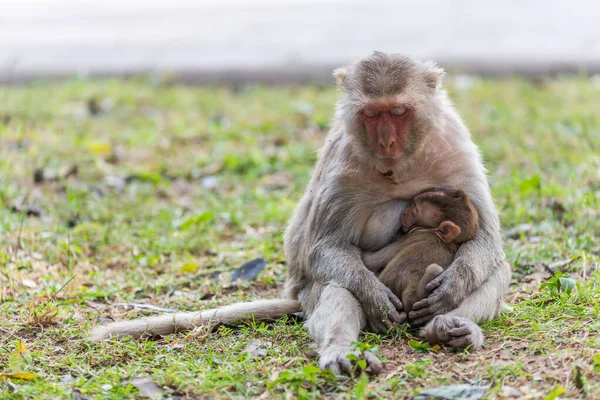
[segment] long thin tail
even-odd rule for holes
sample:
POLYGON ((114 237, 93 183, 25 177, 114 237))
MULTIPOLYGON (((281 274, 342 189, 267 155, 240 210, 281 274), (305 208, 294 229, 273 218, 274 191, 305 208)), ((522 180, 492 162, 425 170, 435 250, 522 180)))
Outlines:
POLYGON ((161 336, 183 331, 189 331, 199 326, 211 323, 217 324, 221 323, 226 324, 236 321, 253 319, 260 320, 270 320, 277 319, 285 315, 301 311, 300 303, 296 300, 280 299, 262 300, 250 302, 239 303, 199 312, 183 312, 133 320, 116 322, 103 326, 96 327, 91 333, 90 340, 99 341, 110 338, 120 338, 130 336, 136 338, 143 336, 161 336))

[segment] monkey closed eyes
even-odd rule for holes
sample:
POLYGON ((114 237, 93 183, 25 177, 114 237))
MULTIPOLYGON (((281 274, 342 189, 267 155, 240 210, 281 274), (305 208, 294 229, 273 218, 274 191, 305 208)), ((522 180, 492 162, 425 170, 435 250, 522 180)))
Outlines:
POLYGON ((428 296, 430 292, 425 287, 447 267, 451 264, 459 246, 474 237, 478 229, 477 212, 472 205, 468 196, 461 190, 450 191, 446 190, 425 192, 415 197, 401 216, 402 229, 406 235, 401 239, 402 249, 390 260, 386 258, 385 250, 378 260, 377 254, 363 254, 366 267, 377 273, 382 262, 386 265, 378 278, 402 300, 405 312, 410 313, 414 303, 428 296))
POLYGON ((350 344, 358 340, 361 329, 368 328, 376 332, 385 332, 392 324, 406 321, 406 314, 398 297, 367 268, 361 258, 363 252, 384 251, 393 256, 399 252, 400 244, 394 236, 400 227, 400 214, 405 202, 430 187, 449 187, 465 190, 478 213, 479 228, 474 238, 460 246, 451 264, 426 287, 434 291, 425 299, 414 304, 409 316, 415 324, 426 324, 419 335, 429 342, 455 347, 476 349, 483 343, 483 334, 475 321, 486 321, 499 315, 511 273, 503 252, 498 215, 491 196, 481 157, 469 131, 452 105, 442 85, 444 71, 432 62, 421 62, 401 55, 376 52, 334 72, 340 93, 331 127, 319 156, 310 182, 287 225, 284 237, 284 251, 288 270, 285 298, 238 304, 200 313, 188 313, 113 323, 97 329, 92 336, 95 340, 128 335, 139 337, 147 332, 165 335, 209 321, 218 322, 244 318, 276 318, 302 309, 307 319, 305 325, 317 346, 320 366, 336 373, 352 371, 348 353, 365 360, 373 372, 381 371, 382 364, 371 352, 357 353, 350 344))

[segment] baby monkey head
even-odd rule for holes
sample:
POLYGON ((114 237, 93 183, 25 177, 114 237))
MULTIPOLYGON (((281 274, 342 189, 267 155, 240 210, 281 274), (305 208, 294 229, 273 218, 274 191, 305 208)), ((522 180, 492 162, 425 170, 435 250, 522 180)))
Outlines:
POLYGON ((459 244, 466 242, 474 237, 478 229, 478 215, 467 194, 461 190, 428 190, 416 196, 402 214, 401 219, 403 231, 408 232, 414 228, 436 229, 440 237, 447 243, 453 242, 459 244))

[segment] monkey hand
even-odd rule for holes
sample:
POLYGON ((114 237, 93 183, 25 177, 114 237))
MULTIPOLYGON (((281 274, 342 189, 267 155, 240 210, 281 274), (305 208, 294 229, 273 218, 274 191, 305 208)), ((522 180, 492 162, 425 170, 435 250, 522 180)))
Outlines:
POLYGON ((426 287, 426 291, 432 291, 429 296, 415 303, 408 317, 411 324, 415 326, 420 326, 425 324, 438 315, 444 314, 452 310, 457 306, 454 295, 459 290, 456 286, 456 273, 454 267, 451 266, 431 281, 426 287))
POLYGON ((407 317, 403 309, 402 303, 394 293, 386 286, 374 277, 373 285, 365 285, 362 298, 360 300, 369 326, 372 331, 380 333, 384 333, 396 323, 403 323, 407 317))

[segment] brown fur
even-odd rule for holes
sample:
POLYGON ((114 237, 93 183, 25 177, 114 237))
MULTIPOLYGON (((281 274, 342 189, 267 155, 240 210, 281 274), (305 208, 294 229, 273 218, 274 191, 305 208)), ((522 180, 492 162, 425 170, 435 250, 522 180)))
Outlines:
POLYGON ((411 312, 413 304, 429 295, 430 291, 426 290, 426 285, 452 263, 459 245, 473 238, 478 229, 477 213, 468 196, 461 190, 455 191, 431 191, 425 192, 414 198, 413 203, 404 211, 403 216, 412 215, 410 219, 402 217, 403 223, 402 229, 407 232, 415 228, 427 228, 435 230, 417 230, 406 235, 402 240, 402 247, 399 253, 394 256, 380 274, 379 279, 395 293, 402 301, 406 313, 411 312), (445 242, 440 236, 439 228, 444 221, 448 221, 454 224, 459 230, 449 238, 450 242, 445 242), (421 206, 421 211, 427 204, 432 206, 439 212, 434 215, 417 214, 417 205, 421 206))

